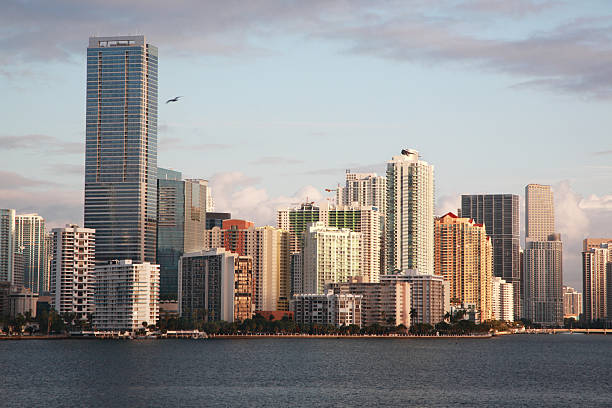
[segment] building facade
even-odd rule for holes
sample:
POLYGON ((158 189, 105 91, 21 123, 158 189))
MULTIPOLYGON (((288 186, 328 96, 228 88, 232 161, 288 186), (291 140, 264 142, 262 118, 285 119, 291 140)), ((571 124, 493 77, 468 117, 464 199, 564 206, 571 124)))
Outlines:
POLYGON ((567 286, 563 286, 564 312, 564 318, 572 318, 576 320, 579 320, 583 310, 583 298, 582 293, 578 292, 574 288, 567 286))
POLYGON ((492 282, 492 319, 511 322, 514 322, 514 286, 499 277, 493 277, 492 282))
POLYGON ((443 320, 446 313, 450 312, 449 291, 448 283, 444 281, 443 276, 421 273, 415 270, 406 270, 398 273, 392 274, 381 275, 381 283, 397 281, 406 282, 410 284, 411 303, 411 325, 422 323, 433 325, 443 320))
POLYGON ((16 213, 14 209, 0 209, 0 281, 9 282, 15 285, 14 272, 14 267, 16 247, 15 249, 16 232, 15 230, 16 224, 16 213))
POLYGON ((253 262, 251 257, 241 256, 221 248, 214 249, 184 254, 181 258, 179 265, 179 312, 181 316, 208 321, 226 321, 231 322, 244 320, 253 316, 253 262))
POLYGON ((51 306, 59 313, 75 313, 78 319, 86 320, 94 311, 94 283, 95 261, 95 230, 80 228, 76 225, 68 225, 64 228, 56 228, 52 230, 53 235, 51 271, 50 278, 51 306))
POLYGON ((95 312, 94 310, 93 325, 96 330, 116 330, 135 331, 143 328, 143 323, 150 325, 156 325, 159 319, 159 266, 147 262, 143 263, 134 263, 130 260, 115 260, 103 265, 97 265, 95 269, 94 300, 95 312))
POLYGON ((314 205, 314 202, 308 202, 302 204, 298 207, 279 209, 277 211, 277 227, 289 232, 290 234, 290 249, 291 253, 301 252, 303 245, 303 233, 307 230, 307 226, 312 223, 319 221, 320 213, 320 208, 314 205))
POLYGON ((337 190, 337 196, 336 201, 338 205, 350 206, 354 204, 365 207, 373 207, 377 209, 383 217, 386 210, 386 178, 383 176, 379 176, 375 173, 352 173, 347 169, 346 174, 345 187, 339 186, 337 190))
POLYGON ((157 206, 158 210, 157 233, 157 262, 160 266, 160 298, 166 300, 175 300, 178 296, 178 263, 181 255, 186 252, 193 252, 203 249, 205 244, 206 212, 206 199, 208 184, 206 180, 195 179, 183 180, 180 172, 158 168, 157 192, 158 196, 157 206))
POLYGON ((547 185, 534 184, 530 184, 525 187, 525 203, 526 209, 525 218, 526 238, 536 241, 547 241, 549 236, 555 233, 555 225, 554 214, 553 195, 551 186, 547 185))
POLYGON ((461 217, 473 219, 477 223, 485 225, 487 235, 491 238, 493 249, 493 275, 513 285, 514 295, 514 319, 520 318, 521 283, 520 278, 521 274, 520 263, 520 208, 518 195, 510 194, 478 194, 474 195, 461 195, 461 217))
POLYGON ((408 329, 410 325, 411 298, 410 283, 405 281, 395 280, 386 281, 375 283, 363 282, 359 277, 345 283, 330 283, 325 287, 337 294, 352 294, 362 296, 361 309, 361 322, 362 326, 370 326, 376 324, 382 326, 396 326, 403 325, 408 329))
MULTIPOLYGON (((207 230, 211 229, 216 226, 217 227, 222 228, 222 224, 224 220, 232 219, 231 213, 218 212, 208 212, 207 210, 206 217, 206 228, 207 230)), ((206 189, 209 191, 211 188, 206 189)))
POLYGON ((15 219, 16 225, 15 231, 16 237, 15 247, 21 255, 17 255, 20 260, 15 260, 16 265, 15 268, 19 269, 19 263, 23 262, 23 285, 36 293, 48 292, 49 288, 49 275, 47 255, 45 244, 46 237, 45 230, 45 219, 37 214, 25 214, 23 215, 16 215, 15 219))
POLYGON ((582 252, 583 280, 583 289, 584 293, 583 298, 584 305, 583 307, 585 321, 593 321, 602 320, 606 318, 608 314, 608 291, 607 266, 609 262, 612 262, 612 245, 605 243, 601 243, 598 247, 594 247, 582 252))
POLYGON ((493 250, 490 238, 487 236, 485 228, 482 224, 475 223, 473 219, 467 218, 460 218, 451 212, 435 220, 435 274, 443 277, 449 285, 451 301, 454 305, 458 305, 467 303, 476 305, 483 320, 493 319, 492 300, 492 269, 493 264, 492 260, 493 250))
POLYGON ((314 293, 323 294, 326 283, 333 282, 346 282, 352 277, 360 275, 360 234, 347 229, 341 229, 325 226, 324 222, 320 221, 309 227, 304 236, 303 263, 303 289, 305 293, 314 293))
POLYGON ((560 234, 551 234, 547 241, 537 241, 527 240, 524 256, 525 277, 524 288, 524 317, 535 323, 544 326, 559 326, 563 324, 562 263, 562 245, 560 234))
POLYGON ((387 273, 407 269, 418 269, 421 273, 434 274, 434 167, 426 162, 419 159, 419 152, 407 149, 387 163, 387 194, 386 225, 385 231, 386 237, 385 244, 387 268, 387 273))
POLYGON ((294 314, 294 319, 297 324, 306 325, 332 325, 337 327, 353 325, 361 327, 361 296, 352 294, 335 294, 330 291, 324 294, 298 294, 294 295, 290 303, 290 309, 294 314))
POLYGON ((96 230, 96 263, 101 264, 118 259, 131 259, 135 264, 156 261, 157 187, 157 163, 158 55, 157 48, 147 43, 144 36, 124 36, 120 37, 90 37, 87 52, 86 146, 84 219, 85 227, 96 230))

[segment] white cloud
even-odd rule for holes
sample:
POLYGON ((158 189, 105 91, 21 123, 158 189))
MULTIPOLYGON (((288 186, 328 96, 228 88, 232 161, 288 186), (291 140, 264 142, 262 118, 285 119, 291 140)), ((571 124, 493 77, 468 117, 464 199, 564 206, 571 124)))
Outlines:
POLYGON ((459 208, 461 208, 461 195, 459 193, 455 194, 441 196, 437 199, 436 208, 436 214, 439 216, 445 215, 446 213, 451 212, 454 214, 457 214, 459 208))
POLYGON ((271 196, 265 188, 255 187, 260 179, 249 177, 241 172, 225 172, 213 175, 210 179, 210 184, 215 202, 216 211, 223 212, 230 212, 233 218, 245 219, 253 222, 257 225, 276 225, 276 210, 299 202, 310 201, 320 202, 324 198, 319 190, 310 185, 302 187, 291 196, 271 196))

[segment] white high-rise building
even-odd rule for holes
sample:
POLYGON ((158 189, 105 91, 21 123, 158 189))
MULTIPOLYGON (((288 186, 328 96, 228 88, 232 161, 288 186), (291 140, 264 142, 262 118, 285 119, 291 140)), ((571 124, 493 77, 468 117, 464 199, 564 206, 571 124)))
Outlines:
POLYGON ((591 321, 602 320, 606 318, 608 306, 607 303, 609 282, 607 280, 607 266, 612 260, 612 244, 607 243, 603 243, 598 247, 593 247, 582 252, 583 268, 583 285, 584 317, 586 321, 591 321))
POLYGON ((303 264, 304 277, 303 286, 304 293, 311 293, 320 294, 324 293, 325 284, 331 282, 346 282, 349 278, 360 274, 360 234, 347 229, 340 229, 333 227, 327 227, 324 222, 320 221, 309 227, 304 237, 303 264))
POLYGON ((94 328, 98 330, 121 330, 134 331, 142 328, 145 321, 148 325, 157 324, 159 317, 159 290, 160 276, 159 265, 151 264, 147 262, 136 264, 129 260, 113 260, 106 264, 95 267, 95 282, 94 291, 95 309, 93 321, 94 328))
POLYGON ((579 319, 583 309, 583 298, 582 294, 571 287, 563 286, 564 306, 564 318, 573 318, 577 321, 579 319))
POLYGON ((385 244, 387 268, 387 274, 399 270, 416 269, 421 273, 434 274, 434 166, 420 160, 418 151, 407 149, 402 151, 402 155, 394 156, 387 164, 387 181, 386 240, 385 244))
POLYGON ((15 250, 16 252, 15 241, 15 220, 16 214, 14 209, 0 209, 0 281, 7 281, 14 285, 16 284, 14 276, 15 250))
POLYGON ((383 176, 379 176, 375 173, 352 173, 347 169, 346 176, 346 183, 344 187, 339 186, 337 192, 337 205, 348 205, 357 204, 363 206, 377 208, 383 217, 386 209, 386 178, 383 176))
POLYGON ((493 277, 492 284, 492 300, 493 318, 496 320, 507 321, 511 322, 514 321, 514 302, 513 285, 498 277, 493 277))
POLYGON ((87 319, 87 315, 93 313, 94 293, 95 245, 95 230, 86 228, 80 228, 76 225, 66 225, 66 228, 56 228, 52 230, 53 237, 50 279, 51 305, 58 313, 75 313, 78 319, 87 319))

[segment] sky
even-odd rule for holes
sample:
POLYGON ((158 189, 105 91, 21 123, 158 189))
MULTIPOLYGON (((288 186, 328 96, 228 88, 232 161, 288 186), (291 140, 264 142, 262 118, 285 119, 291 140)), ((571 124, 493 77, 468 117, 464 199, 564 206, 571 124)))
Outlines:
POLYGON ((524 193, 525 184, 536 183, 553 185, 557 226, 564 242, 564 282, 581 289, 581 244, 583 237, 612 236, 612 141, 612 5, 609 1, 451 0, 378 1, 340 0, 283 1, 111 0, 66 1, 3 0, 0 25, 0 208, 15 208, 20 212, 39 212, 51 227, 82 221, 85 109, 85 67, 88 36, 142 35, 159 48, 159 166, 180 170, 185 176, 209 179, 218 211, 231 211, 234 217, 275 225, 275 209, 307 199, 324 202, 332 195, 323 190, 344 182, 345 169, 384 173, 385 162, 405 148, 418 149, 423 159, 435 165, 436 213, 441 215, 458 207, 461 193, 524 193), (163 104, 166 99, 182 94, 179 103, 163 104))

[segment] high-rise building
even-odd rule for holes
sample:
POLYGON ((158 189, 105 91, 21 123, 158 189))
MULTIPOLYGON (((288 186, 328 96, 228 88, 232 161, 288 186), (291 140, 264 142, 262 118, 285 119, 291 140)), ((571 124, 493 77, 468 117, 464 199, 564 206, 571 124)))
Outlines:
POLYGON ((232 322, 251 318, 253 314, 253 266, 251 257, 240 256, 220 248, 184 254, 180 259, 179 291, 179 312, 181 316, 192 318, 201 318, 207 321, 225 321, 232 322))
POLYGON ((525 278, 524 287, 524 317, 535 323, 545 326, 559 326, 563 324, 562 263, 562 245, 560 234, 551 234, 547 241, 537 241, 527 240, 524 255, 525 278))
POLYGON ((443 277, 449 284, 451 301, 456 307, 465 304, 475 304, 480 313, 481 319, 488 320, 493 319, 492 300, 492 245, 483 225, 476 223, 470 218, 460 218, 450 212, 435 220, 435 274, 443 277))
POLYGON ((95 246, 95 230, 80 228, 76 225, 66 225, 66 228, 56 228, 52 230, 53 237, 50 279, 51 305, 58 313, 75 313, 78 319, 86 320, 89 314, 93 314, 94 298, 95 246))
POLYGON ((554 208, 553 201, 553 194, 550 186, 546 185, 530 184, 525 187, 525 204, 526 208, 525 219, 526 237, 535 241, 547 241, 549 236, 555 233, 554 208))
POLYGON ((381 275, 380 283, 384 283, 397 281, 410 283, 411 307, 411 325, 422 323, 433 325, 443 320, 446 313, 450 312, 449 293, 449 286, 442 276, 422 273, 416 270, 406 270, 393 274, 381 275))
POLYGON ((147 262, 137 264, 129 260, 115 260, 102 265, 97 265, 95 269, 94 300, 95 307, 93 325, 98 330, 121 330, 134 331, 143 328, 143 323, 150 325, 155 325, 159 319, 159 266, 147 262))
POLYGON ((492 284, 492 308, 493 314, 492 318, 496 320, 514 322, 514 286, 499 277, 493 277, 492 284))
POLYGON ((376 324, 383 326, 396 326, 403 325, 408 329, 410 325, 411 300, 410 283, 398 280, 375 283, 363 282, 362 277, 352 278, 348 283, 330 283, 325 287, 337 294, 353 294, 362 296, 361 309, 362 314, 361 319, 362 326, 370 326, 376 324))
POLYGON ((386 178, 383 176, 379 176, 375 173, 352 173, 347 169, 346 176, 346 183, 344 187, 339 186, 337 190, 337 204, 348 206, 356 204, 365 207, 373 207, 377 209, 383 217, 386 210, 386 178))
POLYGON ((519 196, 512 194, 478 194, 474 195, 461 195, 461 217, 471 218, 476 222, 485 226, 487 235, 491 238, 493 249, 493 275, 501 278, 506 282, 512 284, 514 289, 514 319, 520 318, 521 285, 520 280, 521 273, 520 264, 520 231, 519 196))
POLYGON ((331 290, 324 294, 298 294, 294 295, 290 303, 290 309, 294 314, 294 321, 299 324, 306 325, 333 325, 338 327, 343 326, 355 325, 361 327, 361 308, 362 296, 349 293, 334 294, 331 290))
POLYGON ((360 252, 361 256, 360 265, 361 270, 360 275, 365 276, 368 281, 377 283, 381 268, 381 257, 382 219, 381 212, 374 206, 364 206, 357 203, 349 205, 326 206, 322 208, 314 207, 310 204, 304 204, 300 207, 289 209, 282 209, 278 211, 278 227, 291 232, 292 254, 301 251, 303 243, 303 236, 306 226, 320 220, 327 226, 341 229, 345 228, 361 234, 360 252))
POLYGON ((434 274, 434 167, 426 162, 419 159, 419 154, 416 150, 405 149, 400 156, 393 156, 392 160, 387 163, 387 206, 386 215, 385 242, 387 269, 387 273, 393 273, 398 270, 417 269, 422 273, 434 274))
POLYGON ((582 293, 578 292, 574 288, 567 286, 563 286, 564 312, 564 318, 572 318, 579 321, 583 308, 583 298, 582 293))
POLYGON ((583 278, 583 287, 584 317, 586 321, 604 320, 607 316, 607 285, 607 264, 612 261, 612 246, 607 243, 602 243, 597 247, 592 247, 582 252, 583 278))
POLYGON ((206 222, 206 194, 208 182, 204 180, 194 179, 183 180, 180 172, 166 169, 158 168, 158 179, 157 192, 158 196, 157 249, 157 262, 160 266, 160 299, 178 299, 178 264, 180 256, 186 252, 193 252, 204 248, 204 238, 206 222))
POLYGON ((16 214, 14 209, 0 209, 0 281, 10 282, 11 284, 15 284, 14 275, 14 260, 16 250, 15 246, 16 234, 15 230, 16 222, 15 220, 16 214))
POLYGON ((592 248, 600 248, 602 244, 609 244, 612 248, 612 238, 585 238, 583 241, 583 251, 588 251, 592 248))
POLYGON ((206 217, 206 228, 207 230, 211 229, 216 226, 222 229, 222 224, 224 220, 231 219, 231 213, 215 212, 208 212, 207 210, 206 217))
POLYGON ((339 229, 346 228, 361 234, 360 249, 360 274, 368 282, 378 282, 380 273, 381 239, 382 228, 381 227, 381 214, 376 207, 356 205, 349 206, 335 206, 320 210, 320 218, 327 226, 339 228, 339 229))
POLYGON ((524 317, 538 324, 545 326, 558 326, 563 324, 562 263, 562 244, 560 234, 555 233, 553 194, 550 186, 535 184, 530 184, 525 187, 525 199, 526 243, 524 254, 523 313, 524 317))
POLYGON ((47 259, 45 247, 45 219, 37 214, 25 214, 23 215, 16 215, 15 219, 16 223, 16 237, 15 246, 23 256, 23 282, 24 286, 36 293, 48 292, 49 288, 49 280, 47 259))
POLYGON ((360 275, 360 234, 347 229, 339 229, 335 227, 327 227, 324 222, 320 221, 312 225, 304 235, 303 264, 303 289, 305 293, 320 294, 324 292, 325 285, 329 282, 347 282, 349 278, 360 275))
POLYGON ((130 259, 136 264, 156 261, 157 183, 157 163, 158 55, 157 48, 147 43, 144 36, 122 36, 118 37, 90 37, 87 53, 86 147, 84 220, 85 226, 96 230, 96 263, 101 264, 118 259, 130 259))
POLYGON ((314 201, 301 204, 299 207, 280 209, 277 210, 277 226, 282 229, 290 233, 290 249, 291 253, 301 252, 303 244, 303 234, 306 230, 309 224, 319 221, 320 213, 320 208, 314 205, 314 201))
POLYGON ((289 235, 287 231, 269 226, 256 227, 249 221, 232 219, 223 221, 222 228, 214 227, 210 230, 205 231, 205 247, 210 249, 222 248, 239 255, 252 257, 254 268, 254 291, 253 296, 255 311, 262 311, 288 310, 291 287, 291 277, 289 245, 289 235))

